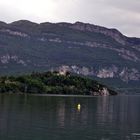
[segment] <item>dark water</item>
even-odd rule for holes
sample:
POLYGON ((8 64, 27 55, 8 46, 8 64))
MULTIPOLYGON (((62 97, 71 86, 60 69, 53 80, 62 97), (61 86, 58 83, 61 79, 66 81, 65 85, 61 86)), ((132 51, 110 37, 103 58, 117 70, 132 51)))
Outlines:
POLYGON ((35 96, 31 97, 18 95, 15 96, 11 95, 0 95, 0 140, 132 140, 140 140, 140 96, 126 96, 104 97, 85 98, 67 97, 39 97, 35 96), (78 109, 76 105, 80 103, 81 105, 81 109, 78 109))

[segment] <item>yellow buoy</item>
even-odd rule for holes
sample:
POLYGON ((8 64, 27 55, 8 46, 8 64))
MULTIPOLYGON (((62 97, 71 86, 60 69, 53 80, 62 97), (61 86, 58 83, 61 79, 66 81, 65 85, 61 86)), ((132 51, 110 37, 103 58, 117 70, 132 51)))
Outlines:
POLYGON ((77 106, 78 111, 80 111, 81 107, 81 105, 79 103, 77 106))

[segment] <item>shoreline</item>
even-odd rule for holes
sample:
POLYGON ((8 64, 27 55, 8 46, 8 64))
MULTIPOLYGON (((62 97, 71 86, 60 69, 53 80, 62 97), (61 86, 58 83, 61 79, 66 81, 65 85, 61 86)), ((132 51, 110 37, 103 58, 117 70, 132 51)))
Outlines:
POLYGON ((42 97, 40 96, 45 97, 76 97, 87 98, 102 97, 111 97, 114 96, 112 97, 117 96, 123 96, 121 97, 128 96, 139 96, 140 98, 140 93, 138 94, 122 94, 114 95, 100 96, 86 95, 72 95, 58 94, 35 94, 21 93, 0 93, 0 95, 15 95, 19 96, 17 95, 28 96, 36 96, 40 97, 38 96, 42 97))
POLYGON ((57 94, 29 94, 31 95, 27 94, 30 96, 39 96, 46 97, 44 96, 48 97, 46 96, 51 97, 77 97, 88 98, 91 97, 89 98, 98 97, 108 97, 111 95, 107 96, 99 96, 85 95, 71 95, 57 94))
POLYGON ((100 96, 86 95, 72 95, 58 94, 35 94, 21 93, 0 93, 0 95, 16 95, 29 96, 36 96, 40 97, 38 96, 43 97, 75 97, 88 98, 101 97, 105 97, 114 96, 114 95, 100 96))

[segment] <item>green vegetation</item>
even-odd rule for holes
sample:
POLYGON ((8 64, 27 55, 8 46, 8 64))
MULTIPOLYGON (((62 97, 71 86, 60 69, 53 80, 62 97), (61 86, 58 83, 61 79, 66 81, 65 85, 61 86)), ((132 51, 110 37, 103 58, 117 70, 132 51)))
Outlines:
POLYGON ((10 77, 5 76, 1 77, 0 80, 0 93, 19 93, 38 94, 53 94, 80 95, 116 95, 117 93, 111 90, 105 86, 101 84, 98 83, 98 82, 88 78, 85 78, 73 75, 67 72, 65 75, 60 75, 60 73, 56 72, 46 72, 44 73, 33 73, 29 75, 17 76, 8 76, 10 77))

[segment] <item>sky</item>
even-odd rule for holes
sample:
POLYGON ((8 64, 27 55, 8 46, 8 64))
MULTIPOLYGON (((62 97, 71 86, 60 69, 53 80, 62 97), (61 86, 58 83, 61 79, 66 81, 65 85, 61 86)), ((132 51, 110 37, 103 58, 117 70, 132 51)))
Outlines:
POLYGON ((39 23, 44 22, 68 22, 73 23, 77 21, 94 24, 107 27, 110 28, 116 28, 121 31, 124 35, 131 36, 140 37, 140 0, 0 0, 0 20, 8 23, 19 20, 24 19, 39 23))

